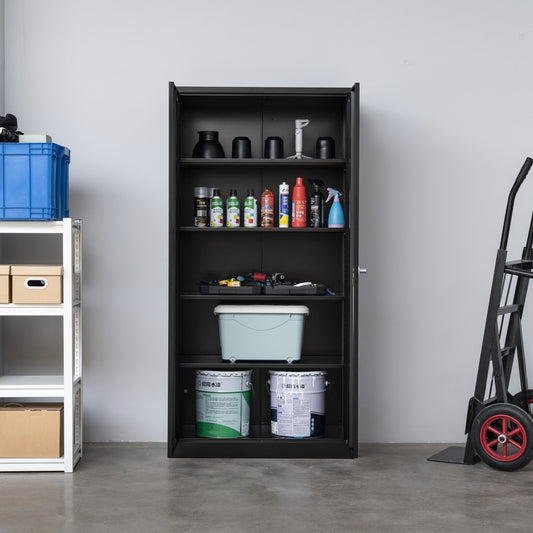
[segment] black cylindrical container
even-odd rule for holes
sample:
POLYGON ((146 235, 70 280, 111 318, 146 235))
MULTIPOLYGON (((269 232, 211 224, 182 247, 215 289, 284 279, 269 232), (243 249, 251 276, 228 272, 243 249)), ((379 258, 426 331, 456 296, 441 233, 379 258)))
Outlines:
POLYGON ((232 158, 251 158, 251 140, 247 137, 234 137, 232 144, 232 158))
POLYGON ((280 137, 268 137, 265 141, 264 158, 270 159, 283 158, 284 154, 283 139, 280 137))
POLYGON ((316 157, 320 159, 335 159, 335 140, 331 137, 318 137, 316 145, 316 157))
POLYGON ((218 140, 219 131, 199 131, 199 140, 193 149, 192 158, 224 158, 225 156, 222 146, 218 140))

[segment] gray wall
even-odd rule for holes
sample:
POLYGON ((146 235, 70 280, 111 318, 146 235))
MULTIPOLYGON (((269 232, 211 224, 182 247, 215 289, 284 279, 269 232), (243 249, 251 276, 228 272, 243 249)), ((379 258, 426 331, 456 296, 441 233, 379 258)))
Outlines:
POLYGON ((4 10, 5 4, 4 0, 0 0, 0 114, 4 115, 4 104, 5 86, 4 81, 5 61, 5 42, 4 35, 5 37, 4 24, 4 10))
MULTIPOLYGON (((370 272, 360 280, 360 435, 364 441, 462 441, 467 401, 473 389, 491 275, 507 192, 526 155, 532 155, 533 34, 531 28, 533 4, 525 0, 453 0, 442 2, 422 0, 268 1, 186 2, 182 0, 125 1, 7 0, 5 8, 5 110, 17 114, 22 131, 48 134, 71 149, 71 213, 84 220, 84 278, 85 439, 91 441, 164 441, 166 437, 167 350, 168 80, 180 85, 291 86, 348 86, 361 82, 361 262, 370 272)), ((514 229, 525 231, 533 188, 525 186, 514 229)))

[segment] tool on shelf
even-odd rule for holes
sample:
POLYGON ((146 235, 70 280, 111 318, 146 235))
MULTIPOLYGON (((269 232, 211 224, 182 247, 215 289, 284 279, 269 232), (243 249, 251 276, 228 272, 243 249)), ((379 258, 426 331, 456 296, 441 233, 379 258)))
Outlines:
POLYGON ((290 159, 311 159, 311 157, 303 155, 303 128, 310 123, 310 119, 295 119, 295 154, 287 158, 290 159))

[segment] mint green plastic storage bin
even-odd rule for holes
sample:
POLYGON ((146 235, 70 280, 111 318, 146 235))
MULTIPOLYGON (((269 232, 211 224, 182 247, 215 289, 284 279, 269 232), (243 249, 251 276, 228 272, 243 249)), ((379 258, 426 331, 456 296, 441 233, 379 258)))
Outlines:
POLYGON ((296 360, 300 360, 301 356, 305 316, 309 315, 309 308, 302 305, 217 305, 213 311, 218 317, 222 359, 233 361, 242 360, 285 360, 289 363, 296 360))

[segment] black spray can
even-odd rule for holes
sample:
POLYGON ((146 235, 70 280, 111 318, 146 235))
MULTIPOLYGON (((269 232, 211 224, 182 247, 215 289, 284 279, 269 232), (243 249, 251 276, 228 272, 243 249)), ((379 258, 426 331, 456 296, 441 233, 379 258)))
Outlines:
POLYGON ((325 207, 324 198, 320 190, 325 184, 320 180, 316 179, 312 180, 313 190, 310 197, 309 208, 309 227, 324 227, 324 211, 325 207))
POLYGON ((194 187, 194 227, 209 227, 209 205, 210 199, 208 195, 208 187, 194 187))

